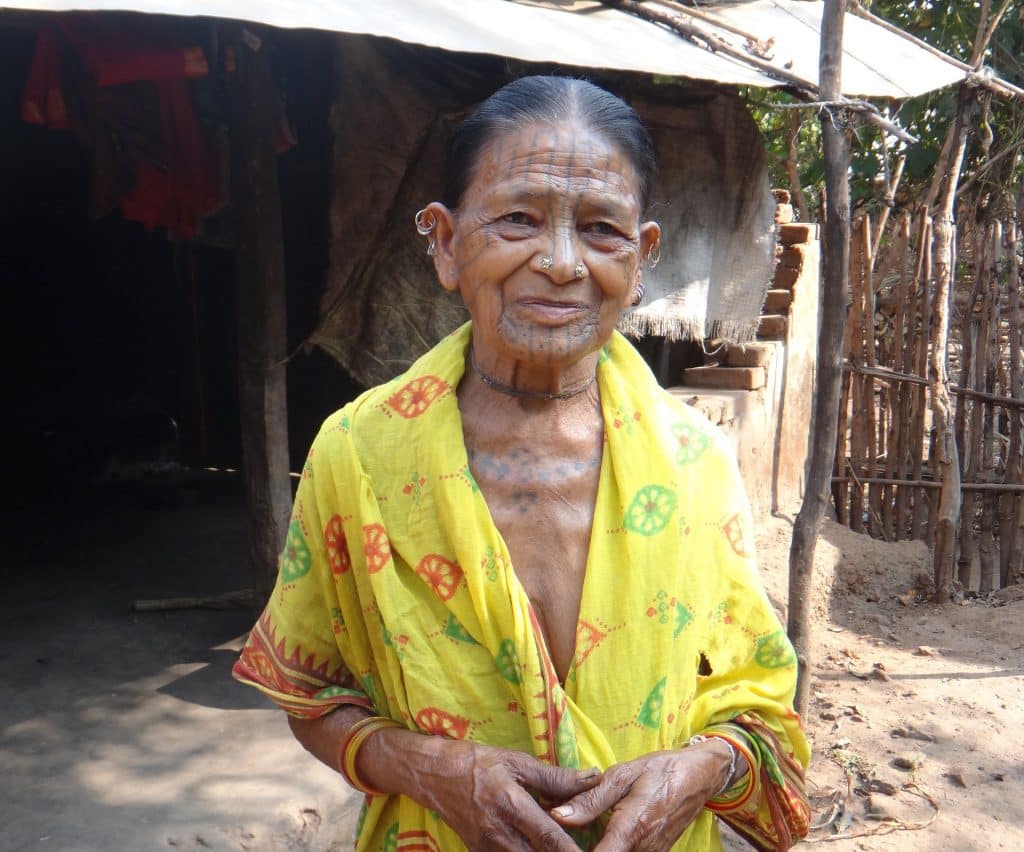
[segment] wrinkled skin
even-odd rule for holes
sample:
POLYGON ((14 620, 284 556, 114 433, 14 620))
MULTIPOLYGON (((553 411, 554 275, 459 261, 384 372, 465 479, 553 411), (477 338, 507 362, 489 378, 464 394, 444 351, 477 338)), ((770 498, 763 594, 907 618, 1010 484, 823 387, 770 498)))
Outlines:
POLYGON ((730 749, 723 741, 710 740, 704 743, 679 750, 655 752, 608 768, 598 784, 551 812, 562 825, 573 827, 586 826, 607 810, 612 812, 603 838, 597 847, 598 852, 659 852, 670 849, 686 828, 698 815, 706 802, 724 786, 729 771, 730 749))
MULTIPOLYGON (((530 795, 532 791, 548 804, 567 801, 593 787, 601 776, 596 770, 582 771, 545 764, 526 754, 463 741, 449 740, 397 729, 385 729, 370 735, 359 752, 356 767, 359 777, 367 784, 383 792, 406 795, 426 807, 435 810, 473 852, 496 850, 575 852, 579 848, 545 809, 530 795)), ((347 729, 367 713, 359 708, 343 708, 316 720, 289 719, 294 735, 309 751, 329 765, 337 766, 337 751, 347 729)))
MULTIPOLYGON (((473 321, 473 349, 479 369, 497 381, 521 390, 546 393, 583 388, 582 392, 561 400, 524 399, 496 391, 469 366, 457 392, 469 464, 508 548, 518 578, 531 603, 556 672, 563 682, 572 664, 603 446, 603 424, 595 375, 599 353, 642 280, 642 262, 657 246, 661 234, 655 222, 641 223, 637 176, 627 157, 584 123, 569 118, 556 127, 536 123, 503 134, 483 149, 457 211, 434 202, 425 209, 434 222, 435 266, 441 285, 461 294, 473 321)), ((651 754, 609 768, 604 774, 549 766, 519 752, 388 728, 371 735, 360 749, 356 767, 363 782, 386 793, 400 793, 437 812, 472 850, 576 850, 563 828, 585 826, 609 810, 612 814, 600 851, 668 849, 723 784, 730 762, 729 747, 720 742, 651 754), (559 805, 572 807, 572 814, 544 810, 559 805)), ((366 711, 347 707, 315 721, 292 720, 293 733, 312 752, 333 767, 344 732, 366 711)))

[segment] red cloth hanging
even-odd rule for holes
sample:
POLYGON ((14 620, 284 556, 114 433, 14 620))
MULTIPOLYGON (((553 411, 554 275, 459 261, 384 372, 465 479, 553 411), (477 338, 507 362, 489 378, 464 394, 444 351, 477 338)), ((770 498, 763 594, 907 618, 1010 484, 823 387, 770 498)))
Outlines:
POLYGON ((103 147, 112 147, 127 161, 135 177, 127 192, 120 192, 120 207, 125 218, 143 223, 148 228, 167 227, 177 237, 195 238, 202 218, 222 206, 217 160, 211 147, 205 140, 190 97, 187 81, 208 74, 207 61, 201 48, 167 44, 164 39, 109 24, 96 18, 60 19, 57 30, 45 28, 41 31, 22 100, 21 114, 25 121, 64 130, 72 127, 77 118, 89 125, 78 129, 82 138, 96 140, 99 133, 104 139, 103 147), (84 120, 67 109, 61 67, 61 36, 79 58, 89 78, 81 114, 88 115, 84 120), (104 98, 101 89, 145 82, 152 84, 138 90, 136 98, 104 98), (140 108, 138 98, 148 97, 157 101, 145 106, 158 117, 156 128, 143 127, 148 109, 140 108), (107 145, 108 133, 117 136, 117 145, 107 145))

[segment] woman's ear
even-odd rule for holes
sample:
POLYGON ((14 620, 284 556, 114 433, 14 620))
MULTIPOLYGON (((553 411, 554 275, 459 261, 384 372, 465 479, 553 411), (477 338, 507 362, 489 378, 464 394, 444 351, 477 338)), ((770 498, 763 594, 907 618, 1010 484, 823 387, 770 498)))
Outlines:
POLYGON ((640 230, 641 258, 645 261, 649 260, 652 256, 656 257, 660 256, 661 230, 659 223, 652 221, 641 223, 640 230))
MULTIPOLYGON (((640 224, 640 262, 637 266, 629 296, 629 305, 634 305, 638 303, 637 295, 642 293, 642 286, 644 271, 644 265, 649 263, 651 259, 660 257, 660 249, 661 231, 658 222, 651 221, 640 224)), ((652 266, 658 261, 649 264, 652 266)))
POLYGON ((427 223, 433 220, 434 224, 431 232, 427 235, 437 277, 443 288, 454 293, 458 290, 459 282, 453 249, 455 230, 455 213, 440 202, 432 202, 423 210, 423 217, 427 223))

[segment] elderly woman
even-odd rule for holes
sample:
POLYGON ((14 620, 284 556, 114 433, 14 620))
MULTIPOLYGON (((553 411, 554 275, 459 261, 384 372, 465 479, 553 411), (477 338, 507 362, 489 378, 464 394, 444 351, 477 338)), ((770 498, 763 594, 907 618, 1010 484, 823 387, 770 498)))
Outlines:
POLYGON ((264 691, 288 712, 296 739, 366 796, 355 843, 358 850, 718 850, 718 817, 730 823, 758 849, 786 849, 808 829, 802 772, 809 752, 792 706, 796 659, 758 582, 751 554, 751 521, 733 457, 711 424, 661 390, 638 354, 614 329, 622 311, 643 296, 643 267, 658 257, 659 225, 641 220, 655 163, 649 137, 630 106, 590 83, 551 76, 520 79, 497 92, 457 129, 449 147, 446 193, 416 216, 442 287, 460 294, 472 319, 390 383, 370 390, 328 419, 314 443, 300 483, 276 589, 235 668, 236 677, 264 691))

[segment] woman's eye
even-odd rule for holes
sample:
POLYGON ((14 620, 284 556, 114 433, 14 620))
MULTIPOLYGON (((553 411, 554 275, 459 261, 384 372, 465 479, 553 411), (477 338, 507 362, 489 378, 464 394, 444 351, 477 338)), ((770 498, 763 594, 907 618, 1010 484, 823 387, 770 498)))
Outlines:
POLYGON ((517 211, 511 213, 505 214, 502 218, 504 222, 516 225, 526 225, 530 224, 530 218, 525 212, 517 211))
POLYGON ((585 230, 591 233, 603 236, 612 236, 620 234, 618 230, 614 225, 607 222, 594 222, 585 226, 585 230))

